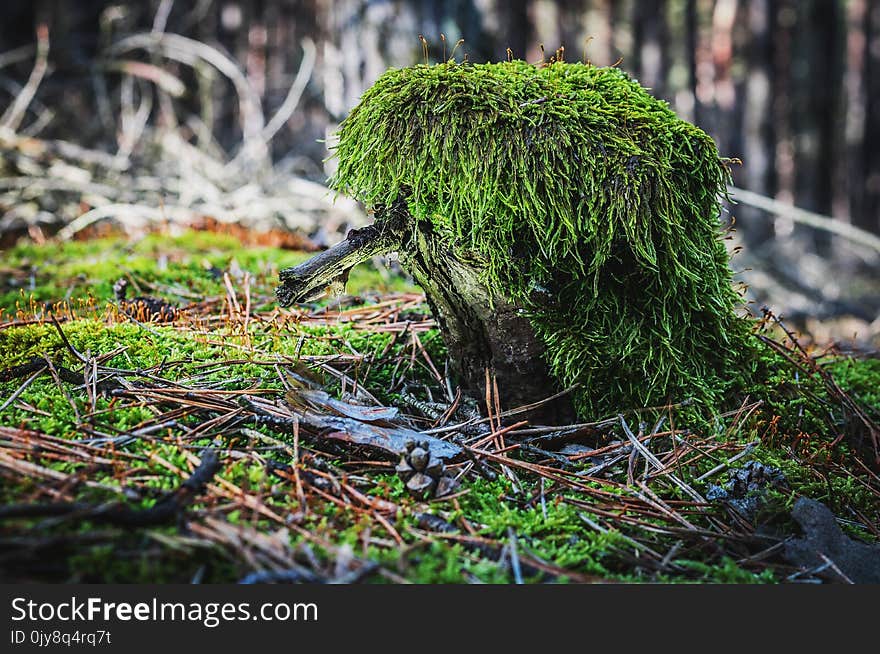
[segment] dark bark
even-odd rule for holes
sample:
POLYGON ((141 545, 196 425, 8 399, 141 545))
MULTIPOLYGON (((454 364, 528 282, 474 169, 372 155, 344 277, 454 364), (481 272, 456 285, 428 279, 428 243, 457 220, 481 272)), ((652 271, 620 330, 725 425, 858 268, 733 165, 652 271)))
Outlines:
MULTIPOLYGON (((710 131, 714 136, 720 125, 736 125, 739 117, 737 110, 737 95, 734 80, 733 68, 734 64, 734 33, 737 22, 742 13, 739 0, 716 0, 712 12, 710 41, 708 45, 712 62, 711 95, 713 106, 713 122, 710 127, 710 131)), ((735 156, 741 152, 736 146, 737 129, 733 128, 717 134, 715 138, 720 151, 735 156)))
POLYGON ((792 57, 794 22, 796 14, 792 0, 778 0, 776 8, 776 23, 772 89, 773 105, 773 122, 775 126, 776 140, 775 146, 776 152, 775 163, 777 194, 792 199, 794 192, 794 162, 793 157, 795 145, 792 135, 792 57))
POLYGON ((498 17, 499 27, 498 31, 499 41, 496 45, 495 59, 502 60, 506 57, 505 52, 507 47, 512 50, 514 57, 521 58, 526 57, 532 35, 532 27, 528 13, 528 3, 523 1, 511 3, 500 2, 496 9, 498 17))
POLYGON ((845 86, 846 101, 845 105, 846 161, 840 172, 837 185, 840 203, 847 205, 852 224, 870 230, 873 226, 866 223, 862 209, 863 195, 863 186, 860 182, 864 179, 863 145, 865 141, 866 78, 868 21, 868 0, 855 0, 847 6, 847 36, 845 86))
POLYGON ((336 287, 340 284, 344 285, 351 267, 374 256, 397 250, 401 244, 402 232, 390 226, 383 227, 375 224, 364 228, 350 231, 346 239, 330 249, 316 256, 299 266, 282 270, 279 275, 282 285, 278 287, 276 294, 280 303, 285 306, 298 302, 309 301, 321 295, 327 287, 336 287))
MULTIPOLYGON (((521 306, 489 288, 481 281, 479 264, 465 260, 454 252, 446 241, 433 231, 428 223, 415 221, 401 202, 389 209, 377 213, 377 222, 366 228, 350 232, 346 240, 299 266, 280 271, 281 284, 276 291, 280 304, 287 305, 306 299, 336 280, 354 265, 382 252, 398 251, 401 261, 424 290, 447 346, 453 376, 464 392, 481 403, 485 401, 487 368, 497 381, 503 410, 541 402, 559 390, 543 358, 544 350, 521 306)), ((562 396, 535 408, 524 414, 530 420, 569 424, 575 417, 568 395, 562 396)))
MULTIPOLYGON (((838 103, 841 93, 841 77, 838 72, 841 47, 840 30, 840 14, 838 5, 821 0, 814 0, 805 6, 796 24, 795 55, 799 64, 793 67, 794 99, 792 116, 796 142, 795 177, 795 195, 800 206, 824 214, 831 214, 833 193, 833 168, 842 134, 838 132, 838 103)), ((819 253, 826 256, 830 253, 830 234, 816 230, 812 237, 819 253)))
POLYGON ((633 11, 634 41, 634 64, 638 71, 640 82, 659 97, 665 97, 666 87, 666 73, 668 69, 668 28, 665 16, 666 4, 665 0, 647 0, 636 4, 633 11))
MULTIPOLYGON (((497 378, 503 410, 545 400, 556 388, 543 359, 544 347, 535 334, 521 307, 502 296, 496 295, 479 281, 480 268, 458 258, 442 241, 429 231, 420 229, 414 232, 414 241, 401 254, 401 260, 424 290, 446 341, 453 372, 466 392, 480 400, 485 396, 486 368, 497 378)), ((559 422, 572 422, 574 416, 566 398, 561 398, 533 413, 532 418, 539 416, 559 422)))
MULTIPOLYGON (((743 116, 743 166, 741 174, 745 188, 772 197, 775 191, 774 146, 775 139, 772 106, 772 91, 774 44, 775 0, 749 0, 747 22, 753 43, 748 54, 749 62, 748 75, 745 85, 745 98, 743 116)), ((773 222, 758 210, 743 206, 738 208, 736 217, 750 246, 757 248, 774 236, 773 222)))
POLYGON ((866 20, 866 35, 867 45, 865 53, 866 98, 862 169, 864 175, 861 198, 858 210, 853 214, 854 222, 858 225, 876 232, 880 230, 880 3, 869 2, 866 20))
POLYGON ((697 95, 697 71, 698 23, 698 11, 697 0, 687 0, 685 8, 685 39, 686 45, 685 49, 686 55, 687 84, 693 103, 691 119, 695 124, 700 125, 702 118, 701 108, 697 95))

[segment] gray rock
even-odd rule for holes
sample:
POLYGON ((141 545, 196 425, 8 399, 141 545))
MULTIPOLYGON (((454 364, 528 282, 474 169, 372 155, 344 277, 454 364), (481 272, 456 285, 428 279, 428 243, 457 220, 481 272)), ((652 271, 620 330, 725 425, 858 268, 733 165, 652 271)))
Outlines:
MULTIPOLYGON (((838 525, 833 514, 823 503, 802 496, 796 502, 792 511, 792 517, 799 523, 804 537, 790 540, 785 545, 783 556, 787 561, 804 569, 817 568, 827 563, 819 554, 826 556, 852 582, 861 584, 880 583, 880 545, 871 545, 854 540, 845 535, 838 525)), ((839 575, 828 567, 820 575, 832 580, 842 581, 839 575)))

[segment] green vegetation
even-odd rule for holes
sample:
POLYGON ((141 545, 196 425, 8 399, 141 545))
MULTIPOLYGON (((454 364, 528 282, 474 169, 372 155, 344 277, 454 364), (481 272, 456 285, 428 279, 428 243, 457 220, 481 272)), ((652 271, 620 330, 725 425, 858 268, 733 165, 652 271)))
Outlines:
POLYGON ((475 65, 451 62, 389 70, 369 89, 341 126, 335 152, 339 165, 331 185, 375 208, 404 197, 412 214, 444 235, 463 258, 480 261, 490 288, 528 310, 534 328, 545 344, 550 368, 564 388, 578 383, 577 406, 584 417, 665 402, 674 397, 691 396, 714 409, 749 365, 748 323, 733 313, 737 303, 718 219, 728 171, 710 136, 683 120, 620 69, 558 62, 537 66, 520 61, 475 65))
MULTIPOLYGON (((661 513, 638 513, 639 488, 626 486, 626 458, 606 480, 590 478, 568 487, 515 468, 516 477, 465 475, 460 497, 430 504, 411 497, 389 467, 363 465, 362 457, 316 450, 300 441, 301 474, 323 470, 396 508, 386 516, 402 543, 361 504, 310 493, 303 505, 292 481, 273 472, 267 462, 291 465, 293 436, 264 428, 208 427, 183 415, 177 424, 120 444, 89 451, 80 442, 98 436, 123 437, 156 423, 158 406, 99 393, 93 400, 85 387, 43 375, 34 379, 0 415, 0 427, 24 428, 24 439, 43 438, 39 449, 26 452, 0 433, 0 504, 47 501, 46 488, 86 505, 117 501, 144 510, 185 480, 201 447, 218 447, 225 454, 217 485, 188 509, 188 523, 127 530, 87 521, 30 518, 4 522, 6 530, 28 536, 36 553, 50 551, 53 564, 31 574, 50 580, 123 581, 234 581, 267 564, 258 545, 268 538, 295 558, 304 552, 329 570, 346 555, 374 562, 386 572, 371 581, 433 583, 508 583, 515 580, 506 549, 514 532, 525 580, 765 583, 781 581, 786 573, 722 542, 719 551, 688 543, 659 570, 653 567, 649 549, 664 554, 687 534, 662 535, 671 525, 661 513), (446 537, 419 521, 425 512, 461 529, 446 537), (25 461, 38 467, 17 473, 11 460, 25 461), (278 516, 281 522, 253 509, 244 497, 278 516), (240 542, 250 543, 247 557, 235 549, 240 542), (624 519, 646 520, 649 531, 624 519), (544 573, 528 568, 539 561, 544 573)), ((34 290, 3 293, 4 321, 26 306, 44 313, 42 302, 61 301, 69 288, 69 310, 59 309, 65 336, 77 351, 94 355, 117 353, 102 364, 201 388, 240 393, 255 389, 282 400, 282 382, 270 360, 311 362, 313 373, 334 396, 341 393, 340 381, 315 362, 328 360, 384 402, 402 406, 398 380, 424 400, 426 387, 442 398, 442 389, 410 340, 324 311, 336 300, 324 300, 308 315, 277 316, 271 294, 277 268, 305 255, 266 248, 241 249, 235 240, 203 232, 178 236, 152 235, 130 247, 117 240, 19 247, 4 253, 3 284, 18 283, 36 266, 34 290), (131 323, 111 308, 112 282, 125 271, 148 291, 190 306, 195 316, 169 325, 131 323), (226 288, 221 273, 241 268, 232 288, 241 296, 247 271, 255 312, 249 325, 224 320, 226 288), (344 363, 356 351, 361 358, 344 363)), ((855 464, 846 440, 835 439, 849 423, 816 375, 796 374, 779 356, 766 355, 755 364, 770 383, 745 389, 764 404, 752 411, 718 416, 711 422, 693 406, 627 415, 634 428, 666 418, 668 427, 649 444, 654 453, 676 450, 675 474, 700 493, 724 479, 724 471, 698 482, 699 477, 756 441, 748 458, 782 469, 789 486, 768 489, 755 521, 762 528, 791 534, 790 505, 801 493, 824 502, 840 516, 857 517, 843 525, 853 537, 872 539, 868 526, 880 520, 874 478, 855 464)), ((41 355, 81 373, 83 369, 52 324, 22 312, 19 324, 0 328, 0 357, 7 368, 41 355)), ((880 412, 880 362, 830 356, 823 367, 876 418, 880 412)), ((364 298, 344 305, 360 311, 390 296, 373 297, 368 288, 411 288, 365 267, 351 276, 364 298)), ((426 352, 442 370, 443 347, 436 328, 418 334, 426 352)), ((689 498, 659 477, 649 483, 673 508, 689 498)), ((586 471, 596 462, 589 458, 574 461, 556 473, 560 477, 586 471)), ((624 437, 614 424, 591 442, 602 447, 624 437)), ((19 389, 24 379, 0 382, 0 405, 19 389)), ((721 504, 707 509, 715 521, 726 519, 721 504)), ((509 462, 542 460, 522 452, 509 462)), ((709 528, 697 513, 686 518, 709 528)), ((407 309, 416 320, 426 309, 407 309)))
MULTIPOLYGON (((181 301, 224 293, 223 272, 228 272, 235 282, 246 270, 257 283, 273 283, 279 268, 300 263, 308 258, 309 254, 268 247, 243 247, 233 236, 207 231, 188 230, 178 235, 152 233, 133 242, 115 238, 101 238, 87 241, 51 242, 41 245, 25 242, 3 253, 0 276, 0 317, 13 315, 16 308, 31 312, 39 303, 67 301, 75 308, 94 301, 100 309, 113 297, 112 285, 120 277, 131 275, 136 282, 143 278, 172 299, 181 301)), ((347 287, 349 293, 356 294, 366 291, 377 293, 411 290, 412 286, 400 277, 364 264, 352 270, 347 287)), ((137 292, 150 292, 146 286, 137 292)))

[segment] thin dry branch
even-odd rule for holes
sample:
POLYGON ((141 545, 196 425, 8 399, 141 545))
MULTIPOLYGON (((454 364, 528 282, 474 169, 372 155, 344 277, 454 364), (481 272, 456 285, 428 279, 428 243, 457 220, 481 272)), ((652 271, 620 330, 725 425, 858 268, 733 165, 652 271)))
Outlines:
POLYGON ((40 23, 37 28, 37 45, 35 63, 29 78, 22 90, 0 119, 0 133, 7 131, 13 132, 17 130, 48 68, 49 40, 48 26, 44 23, 40 23))
POLYGON ((113 44, 109 50, 111 56, 137 49, 142 49, 148 52, 158 52, 170 59, 195 67, 200 60, 206 61, 232 82, 239 99, 243 138, 243 151, 247 151, 250 157, 258 153, 263 158, 266 154, 261 134, 265 126, 260 98, 236 63, 221 51, 204 43, 176 34, 154 32, 137 34, 126 37, 113 44))

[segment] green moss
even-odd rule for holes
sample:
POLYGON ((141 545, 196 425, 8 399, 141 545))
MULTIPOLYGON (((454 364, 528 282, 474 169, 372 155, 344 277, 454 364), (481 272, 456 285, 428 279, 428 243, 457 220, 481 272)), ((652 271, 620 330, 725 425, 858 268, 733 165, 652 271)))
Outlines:
MULTIPOLYGON (((208 335, 161 325, 145 327, 129 323, 110 324, 96 319, 80 319, 67 322, 62 327, 71 345, 81 352, 103 353, 122 350, 105 364, 131 370, 145 370, 172 361, 177 365, 165 367, 159 374, 174 381, 183 380, 193 374, 200 374, 205 381, 234 381, 223 388, 244 388, 258 378, 263 388, 280 388, 280 382, 273 370, 248 362, 248 358, 267 356, 330 356, 356 351, 368 361, 386 352, 389 361, 403 355, 406 343, 392 343, 393 336, 389 333, 364 331, 345 324, 321 326, 292 324, 281 330, 267 330, 254 323, 249 329, 251 353, 226 349, 225 343, 240 343, 245 337, 231 330, 219 329, 208 335), (200 366, 230 359, 236 361, 206 374, 200 366)), ((85 412, 87 399, 83 392, 66 393, 50 376, 42 376, 31 383, 21 396, 21 400, 38 411, 10 406, 0 413, 0 424, 27 427, 57 436, 75 434, 78 422, 74 407, 85 412)), ((57 363, 80 370, 82 366, 66 348, 54 326, 45 323, 0 329, 0 356, 5 368, 21 364, 36 356, 47 356, 57 363)), ((380 360, 377 364, 356 367, 348 373, 382 397, 395 365, 380 360)), ((127 430, 152 416, 148 408, 136 406, 121 408, 116 405, 108 417, 114 430, 127 430)), ((398 374, 407 373, 412 381, 429 381, 428 371, 420 365, 412 368, 402 368, 398 374)), ((0 398, 15 391, 21 380, 0 382, 0 398)), ((323 381, 331 392, 338 390, 338 380, 329 376, 323 381)), ((105 409, 112 400, 99 396, 96 400, 96 409, 105 409)), ((424 337, 428 345, 438 340, 436 334, 424 337)))
MULTIPOLYGON (((179 486, 191 468, 185 451, 195 451, 217 439, 238 453, 226 458, 218 476, 260 499, 267 506, 305 531, 291 530, 285 543, 293 548, 308 545, 322 564, 331 570, 338 554, 301 534, 308 533, 333 546, 351 546, 355 553, 415 583, 512 583, 514 574, 499 552, 513 528, 521 557, 542 560, 569 572, 622 581, 778 582, 772 571, 716 557, 710 550, 685 548, 673 557, 665 577, 638 563, 629 536, 667 553, 676 540, 603 519, 609 531, 599 534, 580 518, 590 510, 573 507, 567 500, 585 500, 579 492, 547 489, 545 508, 533 499, 542 491, 535 476, 517 472, 517 486, 507 479, 463 478, 464 494, 454 502, 419 503, 406 490, 398 475, 372 470, 351 475, 363 493, 396 502, 401 508, 392 521, 405 543, 399 547, 382 526, 358 511, 312 496, 305 512, 290 484, 267 471, 263 458, 292 463, 284 451, 256 448, 266 444, 234 430, 191 434, 201 419, 183 417, 177 425, 102 453, 112 462, 103 466, 84 459, 59 460, 37 450, 27 456, 34 464, 93 483, 70 486, 71 499, 88 504, 123 501, 136 510, 153 506, 163 493, 179 486), (480 536, 498 544, 492 552, 481 552, 449 538, 425 537, 416 517, 421 511, 435 512, 454 525, 464 518, 480 536), (373 540, 362 542, 368 526, 373 540)), ((80 352, 106 353, 125 348, 104 365, 142 371, 164 363, 157 374, 188 385, 196 378, 224 389, 252 387, 281 389, 276 370, 255 362, 282 355, 325 356, 359 354, 386 356, 345 371, 388 404, 390 381, 405 376, 413 392, 428 384, 437 398, 443 396, 410 339, 374 333, 348 323, 272 322, 269 305, 249 326, 248 338, 234 325, 205 332, 194 325, 139 325, 108 320, 102 309, 86 309, 62 325, 69 340, 80 352)), ((760 443, 749 457, 783 469, 791 489, 771 491, 757 523, 795 530, 788 515, 795 497, 803 494, 824 502, 843 518, 860 513, 875 523, 880 517, 874 493, 845 469, 849 455, 845 441, 829 446, 837 434, 829 425, 842 418, 817 377, 800 375, 780 357, 755 345, 739 386, 764 405, 745 422, 729 416, 709 419, 694 406, 634 415, 632 421, 652 424, 663 414, 700 446, 700 437, 760 443)), ((39 266, 35 295, 57 301, 74 282, 73 297, 94 297, 97 305, 110 298, 110 285, 122 268, 142 256, 138 276, 162 289, 177 287, 223 297, 224 285, 205 273, 203 259, 224 270, 235 260, 253 275, 253 297, 271 297, 275 269, 305 255, 264 248, 243 250, 236 241, 215 235, 185 234, 181 238, 151 237, 131 246, 114 241, 23 246, 4 253, 4 266, 39 266), (159 254, 167 256, 167 267, 158 266, 159 254)), ((179 524, 134 531, 85 522, 25 519, 4 522, 4 529, 69 545, 52 551, 45 578, 55 581, 235 581, 253 570, 253 562, 180 531, 179 524)), ((92 410, 85 390, 75 384, 57 384, 45 375, 34 380, 0 416, 0 425, 25 427, 72 441, 91 436, 84 427, 109 435, 127 433, 155 418, 150 406, 98 396, 94 420, 81 421, 92 410)), ((4 368, 42 353, 78 372, 83 365, 73 358, 50 323, 0 328, 0 358, 4 368)), ((880 362, 838 358, 824 364, 841 387, 864 403, 873 416, 880 414, 880 362)), ((277 534, 280 527, 239 505, 208 493, 188 510, 188 521, 199 521, 202 514, 266 534, 277 534)), ((723 471, 700 483, 697 478, 740 449, 733 447, 682 465, 675 473, 701 493, 724 477, 723 471)), ((0 485, 0 503, 34 502, 46 480, 38 476, 9 476, 0 485)), ((438 366, 445 355, 436 329, 418 335, 438 366)), ((0 403, 19 389, 22 379, 0 383, 0 403)), ((674 446, 669 436, 652 440, 650 448, 659 454, 674 446)), ((376 272, 364 269, 364 289, 381 283, 376 272)), ((854 523, 843 527, 864 540, 871 535, 854 523)), ((343 476, 353 469, 324 454, 343 476)), ((660 485, 664 499, 687 499, 660 485)), ((625 489, 595 483, 606 491, 626 495, 625 489)), ((525 575, 525 582, 544 582, 552 577, 525 575)), ((329 374, 325 380, 331 393, 339 390, 329 374)), ((593 463, 586 460, 574 465, 587 469, 593 463)))
POLYGON ((489 287, 528 309, 534 328, 545 343, 548 362, 562 385, 580 384, 577 399, 581 413, 592 415, 694 395, 712 405, 722 397, 731 375, 741 368, 747 324, 733 314, 739 298, 731 286, 727 252, 720 238, 719 210, 728 172, 710 136, 677 116, 620 69, 557 62, 543 67, 516 61, 481 65, 447 63, 390 70, 380 78, 342 124, 335 153, 340 163, 331 185, 375 207, 404 197, 412 214, 446 236, 460 256, 481 262, 489 287))
MULTIPOLYGON (((250 246, 245 248, 232 236, 205 231, 187 230, 178 235, 154 233, 132 243, 115 238, 103 238, 90 241, 52 242, 40 245, 25 241, 4 252, 0 272, 0 318, 13 316, 19 311, 34 313, 45 303, 68 302, 74 310, 101 311, 113 297, 112 285, 122 276, 131 275, 137 282, 155 286, 141 289, 145 293, 157 295, 182 304, 206 297, 226 294, 222 272, 232 270, 250 273, 252 284, 273 289, 280 268, 298 264, 309 258, 309 254, 270 247, 250 246)), ((348 293, 414 291, 411 282, 402 276, 378 270, 371 262, 354 267, 347 283, 348 293)), ((241 280, 232 273, 234 284, 240 288, 241 280)), ((268 295, 273 305, 275 295, 268 295)))
POLYGON ((875 421, 880 421, 880 359, 863 359, 847 357, 830 361, 826 368, 833 376, 836 381, 852 396, 858 400, 875 421))
MULTIPOLYGON (((744 584, 772 583, 778 580, 773 570, 769 569, 757 573, 743 569, 736 561, 728 557, 724 557, 721 562, 710 565, 699 561, 678 561, 679 566, 693 571, 700 576, 699 581, 710 583, 744 584)), ((675 583, 675 579, 668 578, 664 575, 660 580, 669 583, 675 583)))

